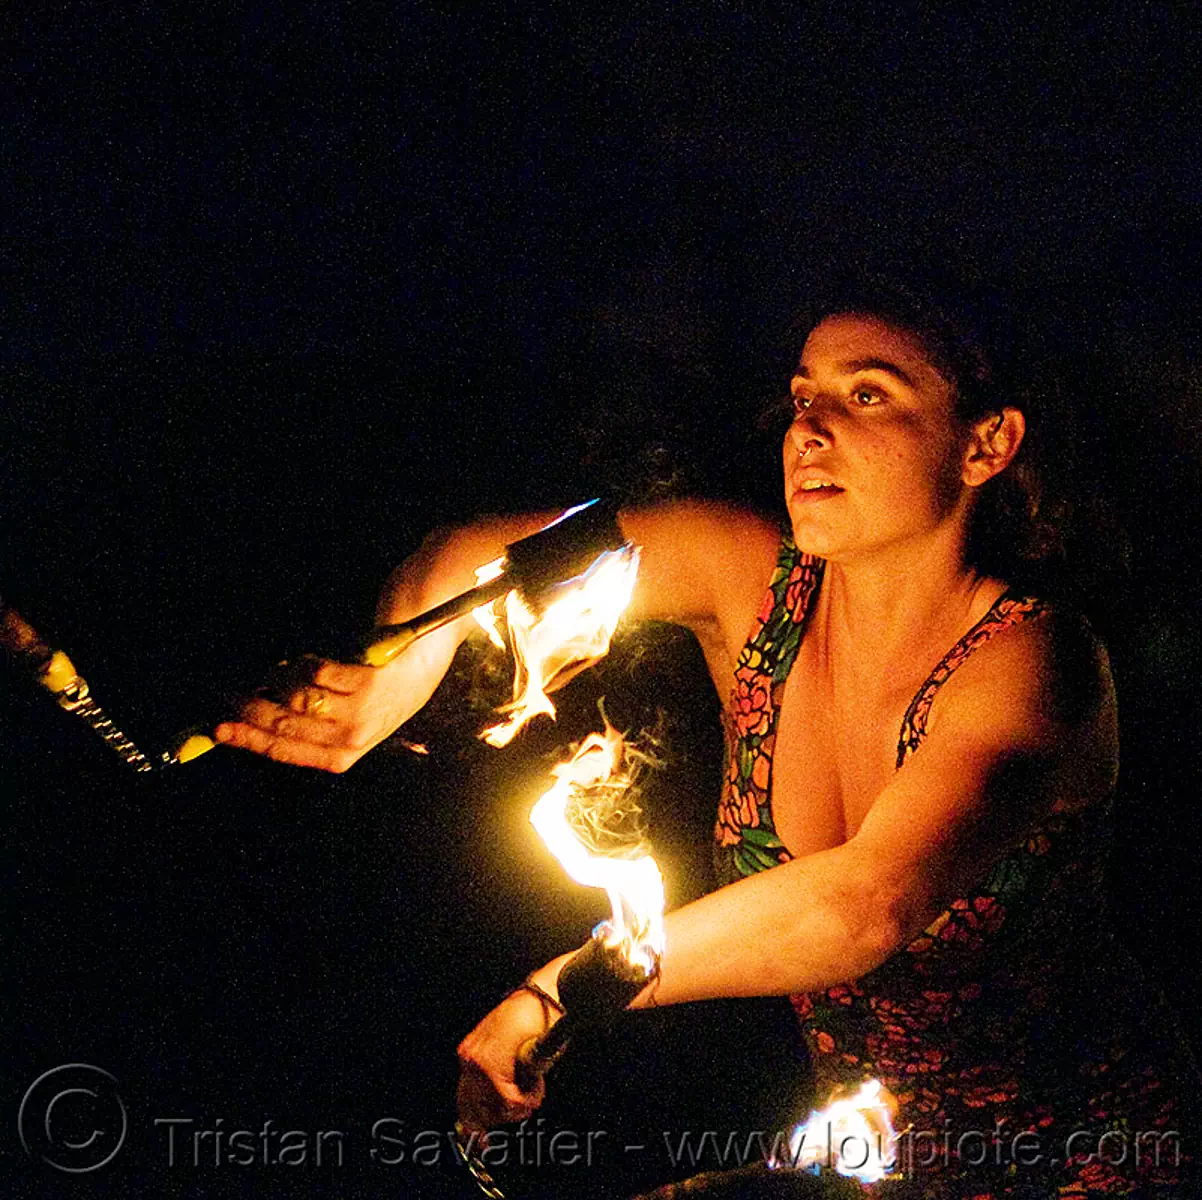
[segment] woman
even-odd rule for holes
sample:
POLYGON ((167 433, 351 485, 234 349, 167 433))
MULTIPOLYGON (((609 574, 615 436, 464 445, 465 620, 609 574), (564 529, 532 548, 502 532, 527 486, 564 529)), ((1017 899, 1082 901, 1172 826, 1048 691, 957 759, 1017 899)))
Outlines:
MULTIPOLYGON (((736 996, 791 995, 813 1059, 819 1097, 873 1076, 898 1099, 897 1128, 912 1131, 900 1167, 950 1195, 1084 1195, 1089 1188, 1121 1193, 1158 1186, 1183 1196, 1190 1147, 1185 1095, 1195 1085, 1184 1049, 1103 927, 1102 871, 1109 803, 1118 764, 1115 704, 1105 656, 1081 621, 999 576, 990 539, 1020 466, 1027 424, 1024 406, 971 335, 937 305, 897 289, 870 291, 831 305, 810 331, 791 383, 794 417, 782 446, 788 531, 738 509, 691 503, 623 514, 623 531, 643 549, 634 615, 677 621, 695 632, 726 706, 730 766, 719 809, 715 846, 723 887, 669 915, 661 977, 632 1007, 736 996)), ((287 706, 256 699, 218 738, 286 761, 342 771, 426 702, 467 630, 463 622, 433 634, 383 671, 326 663, 287 706)), ((516 1049, 557 1017, 552 1001, 564 956, 539 969, 461 1043, 460 1115, 476 1130, 528 1116, 542 1100, 542 1085, 524 1093, 513 1079, 516 1049)), ((394 576, 380 606, 381 621, 399 621, 470 585, 472 568, 543 520, 494 523, 433 540, 394 576)))

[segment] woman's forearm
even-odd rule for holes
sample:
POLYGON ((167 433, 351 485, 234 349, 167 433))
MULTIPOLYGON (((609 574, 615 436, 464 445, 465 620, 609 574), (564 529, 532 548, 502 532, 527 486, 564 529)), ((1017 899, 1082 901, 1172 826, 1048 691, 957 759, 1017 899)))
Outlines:
POLYGON ((468 526, 441 528, 430 533, 419 548, 392 572, 385 584, 377 604, 377 621, 381 624, 400 623, 476 586, 476 570, 501 556, 508 545, 537 531, 554 519, 554 514, 540 513, 508 517, 485 518, 468 526))
MULTIPOLYGON (((856 867, 857 850, 850 844, 790 862, 720 889, 666 916, 667 941, 659 980, 640 995, 631 1006, 637 1008, 717 998, 789 994, 823 988, 858 977, 883 962, 902 940, 902 927, 893 917, 895 909, 887 890, 856 867)), ((532 978, 554 996, 559 972, 571 956, 564 954, 533 973, 532 978)))
POLYGON ((901 939, 890 895, 855 864, 856 852, 851 843, 788 863, 724 887, 668 915, 666 947, 658 986, 636 1002, 636 1006, 661 1005, 713 998, 788 994, 819 989, 859 977, 886 959, 901 939))
MULTIPOLYGON (((442 529, 431 533, 417 550, 389 575, 377 604, 376 624, 387 625, 403 623, 476 586, 476 570, 502 555, 507 545, 546 524, 546 515, 487 520, 461 529, 442 529)), ((445 674, 460 644, 477 628, 470 612, 420 637, 408 647, 404 654, 388 667, 406 678, 407 690, 415 710, 425 704, 445 674)))

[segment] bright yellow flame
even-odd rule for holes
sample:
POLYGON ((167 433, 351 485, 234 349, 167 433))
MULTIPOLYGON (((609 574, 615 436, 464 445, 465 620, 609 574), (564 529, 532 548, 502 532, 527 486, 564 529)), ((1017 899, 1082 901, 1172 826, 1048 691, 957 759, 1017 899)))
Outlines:
POLYGON ((891 1121, 895 1102, 878 1080, 872 1079, 863 1083, 856 1095, 831 1101, 824 1109, 812 1112, 806 1122, 795 1127, 790 1142, 790 1157, 788 1165, 799 1168, 830 1167, 841 1175, 853 1177, 864 1183, 875 1183, 893 1173, 898 1141, 891 1121))
MULTIPOLYGON (((536 804, 529 819, 572 878, 581 884, 606 889, 613 913, 603 935, 607 945, 618 948, 628 961, 653 975, 664 947, 664 885, 658 867, 642 843, 619 845, 616 854, 604 852, 614 840, 614 828, 634 812, 625 798, 633 782, 623 738, 607 724, 604 734, 590 734, 570 760, 554 768, 555 784, 536 804), (591 846, 581 834, 582 826, 595 835, 591 846)), ((493 746, 506 746, 529 720, 541 713, 555 717, 555 708, 548 693, 605 655, 620 617, 629 603, 637 575, 640 551, 630 544, 600 554, 582 574, 556 586, 535 611, 512 589, 501 599, 475 609, 473 615, 495 645, 506 647, 499 625, 503 614, 515 660, 514 697, 502 710, 504 719, 480 735, 493 746)), ((477 585, 497 579, 507 568, 503 557, 476 570, 477 585)))
MULTIPOLYGON (((474 608, 472 616, 488 635, 491 642, 499 649, 504 650, 506 645, 498 627, 498 606, 495 601, 474 608)), ((475 569, 476 586, 481 586, 494 580, 504 573, 507 563, 506 557, 502 556, 489 563, 475 569)))
MULTIPOLYGON (((538 611, 531 609, 515 590, 503 597, 504 613, 516 662, 513 701, 503 709, 506 718, 480 735, 492 746, 506 746, 529 720, 540 713, 555 717, 555 707, 547 694, 605 655, 618 622, 631 597, 637 573, 639 556, 638 548, 628 543, 619 550, 603 552, 583 574, 558 586, 538 611)), ((497 645, 504 644, 497 627, 497 615, 493 605, 474 610, 476 618, 497 645)), ((497 568, 495 562, 482 570, 497 568)))
POLYGON ((474 572, 477 586, 485 584, 494 580, 504 573, 507 565, 507 557, 503 555, 480 567, 476 568, 474 572))
POLYGON ((663 880, 654 858, 644 852, 621 858, 602 854, 584 842, 568 817, 570 807, 588 806, 589 792, 601 796, 600 804, 611 805, 628 790, 633 780, 625 766, 625 745, 621 735, 607 725, 605 734, 590 733, 570 760, 552 769, 557 781, 535 805, 529 817, 539 834, 573 879, 584 885, 605 889, 613 912, 604 938, 608 945, 619 946, 627 960, 653 974, 664 949, 663 911, 665 900, 663 880))

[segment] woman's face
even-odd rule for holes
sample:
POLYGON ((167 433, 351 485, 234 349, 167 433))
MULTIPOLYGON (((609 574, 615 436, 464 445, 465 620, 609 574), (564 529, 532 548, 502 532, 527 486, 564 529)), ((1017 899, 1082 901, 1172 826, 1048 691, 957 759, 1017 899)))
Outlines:
POLYGON ((795 416, 783 446, 786 501, 799 549, 834 560, 849 559, 922 537, 967 514, 967 489, 961 477, 968 444, 968 426, 955 416, 955 387, 932 365, 917 337, 874 317, 844 313, 824 319, 809 335, 791 385, 795 416))

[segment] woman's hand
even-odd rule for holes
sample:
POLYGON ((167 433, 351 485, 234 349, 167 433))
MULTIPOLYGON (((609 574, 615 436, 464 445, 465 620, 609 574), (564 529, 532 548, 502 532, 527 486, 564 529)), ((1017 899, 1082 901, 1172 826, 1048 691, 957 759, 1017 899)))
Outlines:
MULTIPOLYGON (((265 755, 277 761, 343 773, 424 706, 444 676, 460 643, 474 627, 470 617, 461 618, 419 638, 383 668, 308 659, 306 671, 243 703, 235 719, 217 726, 217 741, 265 755)), ((377 625, 386 626, 406 621, 473 587, 476 568, 495 559, 509 542, 523 537, 547 522, 539 515, 485 522, 462 530, 437 530, 388 579, 377 607, 377 625)))
POLYGON ((378 668, 314 659, 305 662, 303 674, 294 672, 291 684, 268 695, 258 695, 244 702, 235 719, 219 725, 214 733, 219 742, 256 752, 277 761, 342 773, 402 724, 424 704, 446 669, 415 648, 386 667, 378 668))
MULTIPOLYGON (((470 617, 461 618, 419 638, 383 668, 315 659, 304 660, 301 674, 292 669, 290 680, 243 703, 235 719, 218 726, 214 734, 219 742, 256 752, 278 761, 336 772, 345 771, 423 707, 445 675, 459 645, 473 627, 470 617)), ((524 523, 496 524, 460 531, 437 531, 390 576, 377 607, 377 623, 382 626, 403 622, 472 587, 475 567, 497 556, 512 528, 523 532, 524 523)))
POLYGON ((549 1003, 530 991, 519 989, 502 1001, 463 1040, 458 1048, 460 1067, 457 1101, 459 1123, 469 1132, 483 1133, 500 1125, 528 1118, 541 1104, 546 1092, 542 1077, 518 1081, 518 1055, 526 1042, 543 1034, 559 1016, 549 1003), (519 1083, 529 1083, 529 1090, 523 1090, 519 1083))

